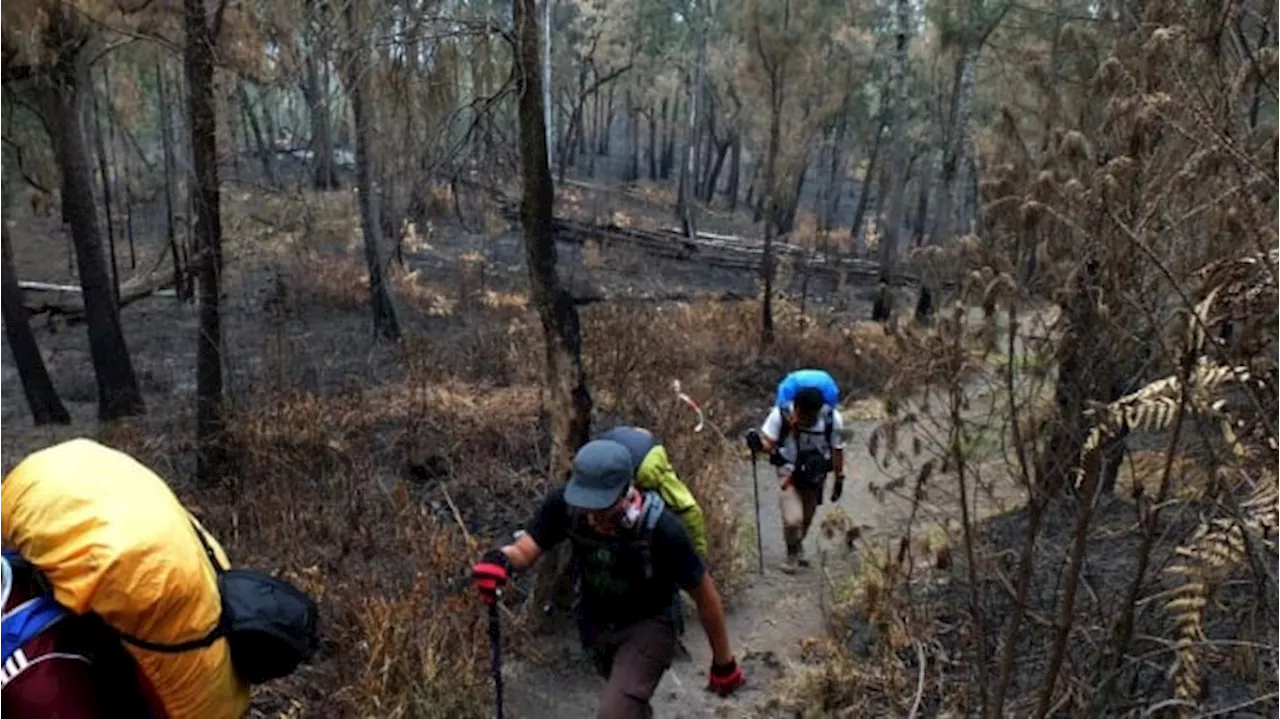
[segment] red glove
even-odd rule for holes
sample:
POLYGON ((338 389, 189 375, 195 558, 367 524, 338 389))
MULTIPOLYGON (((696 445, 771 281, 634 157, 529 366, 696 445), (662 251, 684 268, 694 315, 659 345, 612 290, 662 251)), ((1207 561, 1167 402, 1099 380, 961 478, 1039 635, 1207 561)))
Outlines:
POLYGON ((745 677, 733 658, 728 663, 722 665, 713 663, 709 673, 709 682, 707 688, 715 692, 722 697, 727 697, 740 687, 745 684, 745 677))
POLYGON ((472 566, 472 576, 482 600, 487 604, 494 603, 501 589, 507 582, 511 571, 510 562, 506 555, 499 549, 494 548, 488 551, 483 557, 481 561, 472 566))

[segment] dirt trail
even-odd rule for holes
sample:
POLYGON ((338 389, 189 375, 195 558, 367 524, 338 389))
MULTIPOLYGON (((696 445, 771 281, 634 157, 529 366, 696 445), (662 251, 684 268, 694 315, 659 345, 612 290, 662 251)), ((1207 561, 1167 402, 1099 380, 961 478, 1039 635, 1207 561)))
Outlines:
MULTIPOLYGON (((814 566, 793 577, 778 570, 785 552, 773 469, 763 460, 759 467, 765 574, 757 574, 753 555, 745 588, 736 597, 728 614, 731 642, 749 683, 731 698, 722 699, 704 689, 711 655, 704 634, 693 611, 685 612, 688 619, 683 641, 690 657, 678 657, 657 688, 653 703, 656 717, 691 719, 705 717, 765 717, 758 705, 766 698, 770 684, 799 656, 802 638, 823 635, 822 578, 818 557, 825 549, 828 573, 833 577, 845 576, 852 567, 852 557, 819 536, 821 522, 834 505, 827 501, 818 510, 805 549, 814 566)), ((542 667, 511 660, 506 669, 507 716, 518 719, 594 717, 598 691, 603 685, 578 647, 576 634, 570 630, 554 638, 558 645, 546 649, 565 659, 542 667)), ((838 504, 856 523, 872 527, 883 526, 885 507, 871 498, 866 482, 883 476, 865 449, 868 438, 878 422, 848 420, 845 425, 850 434, 846 442, 846 489, 838 504)), ((735 489, 745 526, 754 524, 752 472, 749 462, 742 462, 735 474, 735 489)), ((754 547, 743 549, 754 555, 754 547)))

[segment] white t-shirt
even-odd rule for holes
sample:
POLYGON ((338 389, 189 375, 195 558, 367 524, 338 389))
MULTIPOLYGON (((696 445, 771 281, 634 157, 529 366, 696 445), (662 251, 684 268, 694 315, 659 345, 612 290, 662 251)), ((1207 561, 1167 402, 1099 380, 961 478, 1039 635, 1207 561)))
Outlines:
MULTIPOLYGON (((833 430, 831 434, 831 442, 829 447, 825 436, 826 423, 825 418, 827 411, 822 411, 812 426, 807 428, 794 428, 788 432, 787 440, 779 450, 783 459, 790 465, 795 463, 797 455, 797 439, 801 449, 816 449, 822 452, 824 458, 831 459, 831 449, 844 449, 843 430, 843 421, 839 411, 833 408, 830 411, 833 430)), ((761 428, 761 434, 776 443, 781 433, 783 420, 783 415, 779 408, 775 406, 768 415, 761 428)))

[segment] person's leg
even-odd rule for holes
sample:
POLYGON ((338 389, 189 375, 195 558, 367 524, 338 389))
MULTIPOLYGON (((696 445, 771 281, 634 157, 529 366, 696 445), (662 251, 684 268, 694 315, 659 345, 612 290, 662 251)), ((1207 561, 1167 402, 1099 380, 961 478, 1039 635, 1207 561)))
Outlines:
POLYGON ((663 674, 671 664, 676 648, 675 630, 668 617, 657 617, 642 621, 624 631, 621 641, 613 655, 611 671, 602 695, 597 715, 598 719, 647 719, 654 714, 649 702, 663 674))
POLYGON ((599 631, 588 621, 584 619, 579 619, 579 626, 580 636, 583 648, 600 677, 607 680, 610 674, 615 652, 620 642, 616 632, 605 632, 599 631))
POLYGON ((787 554, 787 561, 783 568, 792 567, 800 551, 803 538, 805 533, 804 518, 804 505, 799 492, 793 485, 779 492, 779 503, 787 554))
POLYGON ((800 540, 797 551, 797 561, 800 566, 809 566, 809 561, 804 557, 803 540, 807 536, 812 524, 821 496, 822 488, 821 487, 799 491, 798 496, 801 507, 800 540))

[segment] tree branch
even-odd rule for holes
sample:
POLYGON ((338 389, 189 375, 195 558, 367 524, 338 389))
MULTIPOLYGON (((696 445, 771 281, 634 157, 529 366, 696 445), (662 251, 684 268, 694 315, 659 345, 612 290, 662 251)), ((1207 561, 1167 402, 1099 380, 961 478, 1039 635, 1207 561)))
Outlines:
POLYGON ((226 10, 229 4, 229 0, 220 0, 219 4, 215 12, 209 36, 214 39, 216 44, 221 35, 221 31, 226 10))

